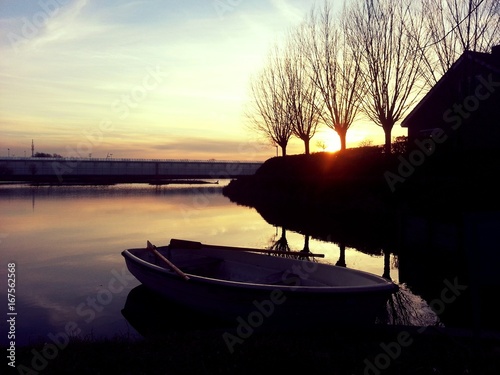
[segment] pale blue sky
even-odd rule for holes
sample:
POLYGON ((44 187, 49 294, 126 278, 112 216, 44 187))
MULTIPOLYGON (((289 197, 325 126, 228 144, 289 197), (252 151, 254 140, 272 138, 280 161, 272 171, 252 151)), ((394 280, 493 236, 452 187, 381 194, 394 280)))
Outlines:
MULTIPOLYGON (((316 1, 302 0, 134 0, 125 1, 111 0, 0 0, 0 155, 30 153, 31 139, 39 151, 72 156, 76 153, 82 156, 104 157, 110 152, 116 157, 173 158, 264 159, 274 154, 274 146, 260 146, 244 126, 244 107, 248 100, 249 79, 264 63, 266 55, 272 45, 303 19, 316 1)), ((367 138, 382 144, 383 134, 380 128, 373 125, 351 129, 347 142, 355 143, 367 138)), ((322 140, 337 142, 330 129, 318 135, 322 140)), ((290 153, 302 153, 302 145, 295 141, 290 147, 290 153)))

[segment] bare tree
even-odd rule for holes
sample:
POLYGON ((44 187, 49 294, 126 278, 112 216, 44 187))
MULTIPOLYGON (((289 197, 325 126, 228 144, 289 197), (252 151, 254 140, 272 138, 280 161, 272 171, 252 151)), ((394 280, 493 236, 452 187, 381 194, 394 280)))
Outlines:
POLYGON ((323 140, 319 140, 316 142, 316 146, 324 152, 326 150, 327 146, 327 145, 323 140))
POLYGON ((422 12, 416 12, 412 6, 412 0, 358 0, 351 3, 346 17, 348 37, 351 48, 360 53, 360 69, 367 94, 363 96, 362 110, 373 122, 382 127, 385 134, 385 140, 384 149, 387 154, 391 153, 391 134, 394 124, 402 119, 407 112, 416 102, 423 88, 418 83, 421 77, 421 63, 423 58, 419 48, 422 44, 422 20, 416 18, 416 14, 421 16, 422 12))
POLYGON ((369 147, 373 146, 373 141, 371 139, 367 138, 363 140, 358 143, 358 147, 369 147))
POLYGON ((306 155, 310 155, 310 141, 315 134, 317 129, 322 108, 317 89, 312 80, 303 44, 301 43, 303 30, 306 26, 302 25, 295 33, 291 34, 285 48, 285 52, 283 58, 288 85, 287 94, 287 104, 292 116, 292 128, 293 134, 303 141, 306 155))
POLYGON ((263 135, 274 144, 278 145, 281 149, 283 156, 286 156, 286 150, 289 140, 292 135, 292 116, 291 111, 288 105, 288 95, 287 91, 289 85, 281 55, 281 51, 277 45, 271 52, 267 63, 257 75, 252 78, 250 85, 251 96, 252 100, 250 108, 247 113, 247 117, 250 121, 250 128, 258 133, 263 135))
POLYGON ((492 46, 500 43, 500 4, 498 0, 422 0, 422 10, 424 14, 424 24, 428 37, 422 48, 425 53, 426 78, 429 85, 433 86, 458 58, 464 52, 470 50, 481 52, 490 52, 492 46))
POLYGON ((306 53, 311 69, 312 79, 324 103, 323 109, 320 113, 322 122, 328 127, 336 132, 340 138, 341 150, 346 150, 346 134, 359 112, 361 102, 362 90, 359 59, 359 49, 350 49, 346 39, 344 17, 334 17, 329 2, 325 1, 318 15, 315 9, 312 10, 305 29, 309 35, 303 35, 303 45, 307 46, 306 53))

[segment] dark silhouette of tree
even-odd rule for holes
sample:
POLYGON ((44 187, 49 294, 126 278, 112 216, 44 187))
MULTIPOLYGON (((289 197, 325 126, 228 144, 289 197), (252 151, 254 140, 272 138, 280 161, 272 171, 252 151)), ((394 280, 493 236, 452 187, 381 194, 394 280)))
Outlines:
POLYGON ((318 126, 322 107, 318 91, 311 77, 310 67, 307 60, 306 53, 306 47, 302 42, 305 25, 302 25, 298 30, 290 35, 284 51, 283 60, 286 74, 289 86, 287 92, 287 104, 292 116, 292 130, 294 135, 303 141, 306 155, 310 155, 310 141, 315 134, 318 126))
POLYGON ((427 37, 422 48, 425 54, 424 67, 427 85, 433 86, 451 67, 454 62, 466 51, 490 52, 491 48, 500 42, 500 6, 498 0, 422 0, 423 19, 427 37))
POLYGON ((326 150, 327 146, 327 145, 324 141, 320 140, 319 139, 316 143, 316 146, 324 152, 326 150))
POLYGON ((62 156, 58 154, 54 153, 54 154, 39 152, 38 152, 34 154, 33 157, 46 158, 62 158, 62 156))
POLYGON ((422 74, 421 69, 423 55, 419 48, 422 44, 423 32, 421 16, 423 12, 416 12, 411 0, 394 1, 390 0, 357 0, 350 4, 345 16, 347 37, 350 45, 353 50, 360 54, 360 71, 366 95, 362 96, 362 110, 374 123, 382 127, 385 135, 384 149, 387 154, 391 153, 391 133, 394 125, 404 117, 407 112, 418 100, 422 89, 418 84, 422 74))
POLYGON ((406 136, 397 136, 396 138, 395 136, 392 145, 392 153, 395 154, 405 154, 408 150, 408 137, 406 136))
POLYGON ((315 9, 311 11, 302 35, 302 44, 306 46, 306 54, 310 67, 313 82, 324 104, 323 109, 320 113, 321 121, 328 127, 336 132, 340 138, 341 150, 346 150, 346 134, 359 112, 361 101, 362 91, 359 57, 359 49, 350 49, 346 38, 344 18, 342 14, 336 17, 332 13, 331 6, 326 0, 318 13, 315 9))
POLYGON ((289 140, 292 135, 292 113, 289 107, 288 98, 289 82, 281 56, 282 50, 276 45, 273 51, 272 49, 266 64, 260 72, 251 79, 250 88, 252 101, 249 109, 247 113, 247 117, 250 122, 250 129, 262 135, 267 139, 281 148, 282 155, 286 157, 286 150, 289 140))

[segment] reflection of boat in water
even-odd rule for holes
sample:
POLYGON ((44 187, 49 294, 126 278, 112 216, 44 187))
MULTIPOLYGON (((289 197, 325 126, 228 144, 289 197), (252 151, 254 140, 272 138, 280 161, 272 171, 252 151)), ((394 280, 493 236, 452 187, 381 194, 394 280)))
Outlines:
POLYGON ((159 338, 163 335, 172 332, 183 332, 201 330, 217 329, 224 327, 224 322, 201 313, 196 312, 170 300, 168 300, 153 292, 143 285, 139 285, 129 292, 122 314, 135 330, 141 335, 146 338, 159 338))
POLYGON ((395 284, 381 277, 366 272, 303 260, 257 254, 258 249, 247 249, 208 245, 190 241, 172 240, 168 246, 155 247, 148 242, 148 248, 129 249, 122 252, 129 270, 145 286, 170 300, 196 311, 201 311, 210 315, 233 320, 239 317, 246 317, 253 313, 279 322, 304 320, 342 324, 374 323, 377 314, 389 298, 398 288, 395 284))

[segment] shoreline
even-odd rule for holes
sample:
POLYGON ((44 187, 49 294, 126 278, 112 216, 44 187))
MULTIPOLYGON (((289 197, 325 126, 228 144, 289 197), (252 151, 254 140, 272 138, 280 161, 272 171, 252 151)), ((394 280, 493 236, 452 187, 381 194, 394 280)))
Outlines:
POLYGON ((0 181, 0 185, 14 185, 43 186, 110 186, 122 184, 148 184, 153 186, 176 185, 182 184, 185 185, 219 185, 219 180, 214 182, 196 179, 192 180, 173 179, 147 180, 141 181, 143 180, 128 181, 119 181, 119 182, 103 179, 100 181, 88 181, 84 179, 77 181, 79 180, 70 181, 56 182, 52 180, 28 181, 21 180, 17 181, 0 181))
POLYGON ((294 204, 302 208, 307 207, 340 212, 347 215, 351 213, 368 214, 391 214, 398 210, 452 217, 463 211, 500 211, 500 201, 496 198, 500 185, 491 172, 499 169, 500 157, 489 152, 472 154, 434 155, 417 168, 409 169, 398 185, 394 183, 394 172, 401 168, 402 160, 406 160, 404 154, 385 155, 373 146, 330 153, 317 153, 309 155, 293 155, 268 159, 252 176, 244 176, 232 180, 223 190, 223 194, 237 204, 255 206, 279 203, 283 206, 294 204))
POLYGON ((187 332, 173 332, 161 338, 151 339, 131 339, 125 335, 110 339, 76 339, 66 343, 60 342, 58 347, 50 352, 42 344, 16 348, 16 365, 50 374, 63 373, 70 371, 75 374, 91 374, 104 371, 108 373, 145 373, 149 374, 172 373, 232 373, 249 374, 258 370, 273 369, 293 372, 315 369, 316 373, 368 374, 385 373, 391 374, 404 373, 431 374, 436 373, 469 373, 496 374, 500 367, 500 334, 448 329, 440 327, 430 327, 426 328, 401 326, 376 327, 372 330, 350 329, 346 328, 309 330, 303 323, 296 331, 282 331, 264 327, 253 332, 231 354, 225 345, 222 336, 226 329, 195 330, 187 332))

